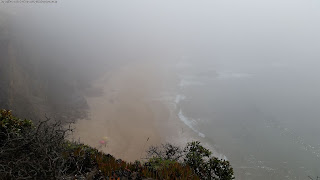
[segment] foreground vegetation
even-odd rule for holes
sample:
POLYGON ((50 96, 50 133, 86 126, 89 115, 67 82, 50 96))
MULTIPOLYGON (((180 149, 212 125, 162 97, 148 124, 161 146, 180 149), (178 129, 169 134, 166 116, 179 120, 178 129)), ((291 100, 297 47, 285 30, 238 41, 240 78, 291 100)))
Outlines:
POLYGON ((66 138, 73 130, 62 125, 61 122, 53 121, 47 119, 36 124, 29 120, 20 119, 12 115, 11 111, 4 110, 0 110, 0 179, 148 179, 206 179, 227 180, 234 179, 233 174, 233 170, 228 161, 220 160, 211 156, 211 152, 207 149, 201 146, 200 142, 189 142, 184 149, 170 144, 164 144, 160 146, 151 146, 148 151, 149 159, 145 162, 136 161, 132 163, 117 159, 111 155, 100 152, 96 149, 86 145, 66 140, 66 138))

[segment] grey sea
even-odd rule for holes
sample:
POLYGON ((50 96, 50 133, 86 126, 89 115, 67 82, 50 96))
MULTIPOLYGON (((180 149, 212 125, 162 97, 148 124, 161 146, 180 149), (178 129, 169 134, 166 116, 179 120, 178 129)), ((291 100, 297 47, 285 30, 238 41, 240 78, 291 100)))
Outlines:
POLYGON ((177 91, 176 101, 179 105, 180 109, 178 114, 181 120, 201 137, 212 145, 230 161, 234 168, 236 179, 257 180, 270 179, 274 180, 295 179, 308 179, 320 176, 320 87, 319 73, 312 62, 301 64, 282 61, 263 63, 256 62, 234 63, 210 60, 203 61, 190 57, 182 57, 175 67, 179 80, 177 91))

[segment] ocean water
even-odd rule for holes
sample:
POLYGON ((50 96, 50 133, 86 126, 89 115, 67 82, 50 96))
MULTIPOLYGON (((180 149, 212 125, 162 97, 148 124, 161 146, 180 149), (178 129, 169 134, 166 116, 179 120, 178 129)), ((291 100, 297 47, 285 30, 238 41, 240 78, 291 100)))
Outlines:
POLYGON ((320 84, 317 71, 310 63, 305 65, 282 62, 258 63, 230 63, 206 61, 184 58, 174 66, 179 79, 175 101, 179 108, 178 117, 201 138, 215 147, 219 153, 223 153, 234 167, 236 179, 274 179, 309 179, 308 176, 315 178, 320 175, 320 113, 319 109, 320 101, 320 84))

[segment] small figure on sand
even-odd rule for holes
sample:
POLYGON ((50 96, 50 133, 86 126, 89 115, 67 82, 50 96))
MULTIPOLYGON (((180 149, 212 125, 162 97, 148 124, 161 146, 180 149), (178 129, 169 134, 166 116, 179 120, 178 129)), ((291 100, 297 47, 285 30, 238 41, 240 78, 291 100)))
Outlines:
POLYGON ((108 142, 108 137, 104 136, 106 137, 101 138, 103 139, 99 141, 100 146, 99 147, 100 149, 103 145, 104 146, 106 147, 108 142))

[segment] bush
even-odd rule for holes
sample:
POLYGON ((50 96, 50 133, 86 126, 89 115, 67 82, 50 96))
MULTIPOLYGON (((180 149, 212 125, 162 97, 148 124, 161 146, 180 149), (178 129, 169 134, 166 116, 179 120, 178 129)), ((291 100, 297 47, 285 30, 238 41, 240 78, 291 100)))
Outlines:
POLYGON ((166 160, 179 161, 183 155, 183 151, 180 147, 172 145, 173 144, 167 143, 165 144, 160 145, 162 146, 151 146, 147 151, 148 156, 151 157, 155 157, 166 160))
POLYGON ((209 172, 209 174, 207 174, 208 179, 215 179, 220 180, 218 179, 225 180, 229 180, 234 179, 233 170, 233 169, 230 164, 229 161, 224 160, 220 160, 215 157, 211 157, 207 163, 207 172, 209 172))
POLYGON ((179 162, 186 167, 191 168, 196 175, 202 179, 227 180, 234 179, 233 169, 228 161, 224 160, 219 160, 218 158, 210 156, 213 154, 209 150, 203 147, 198 141, 194 141, 187 144, 183 151, 178 147, 171 144, 164 144, 160 146, 151 146, 147 152, 150 159, 151 158, 153 166, 157 167, 162 165, 163 166, 168 164, 172 164, 174 162, 179 162))
POLYGON ((207 162, 211 155, 211 152, 207 149, 200 145, 200 142, 196 142, 198 141, 194 142, 188 143, 184 150, 184 151, 186 154, 184 158, 184 162, 190 166, 195 172, 195 173, 201 177, 207 177, 208 174, 206 166, 207 166, 207 162))
POLYGON ((0 145, 2 146, 4 142, 5 142, 12 137, 19 136, 29 130, 32 126, 32 122, 29 120, 22 120, 13 116, 11 112, 11 111, 4 110, 0 110, 0 145))
POLYGON ((37 125, 32 124, 31 120, 22 120, 13 116, 10 111, 1 110, 0 115, 1 128, 0 143, 0 174, 3 179, 17 179, 21 178, 28 179, 40 178, 52 179, 55 177, 63 176, 65 173, 65 160, 61 154, 64 150, 64 146, 66 134, 70 129, 64 129, 60 122, 54 122, 49 124, 49 119, 42 121, 37 125))
POLYGON ((121 178, 134 179, 152 178, 157 179, 185 179, 196 180, 200 177, 203 179, 232 179, 233 175, 233 171, 228 162, 209 157, 212 153, 201 146, 199 142, 193 142, 188 144, 184 150, 171 144, 165 144, 160 147, 152 146, 149 150, 150 159, 145 164, 138 161, 131 164, 116 158, 109 154, 105 154, 92 147, 82 144, 65 140, 66 136, 72 131, 69 127, 64 126, 58 121, 53 121, 48 118, 35 125, 29 120, 24 120, 14 117, 9 110, 0 110, 0 175, 1 179, 117 179, 121 178))
POLYGON ((154 157, 155 158, 150 158, 147 163, 146 162, 144 166, 148 168, 144 171, 148 174, 146 174, 147 177, 151 177, 157 179, 189 179, 198 180, 199 178, 193 171, 189 166, 185 165, 173 160, 165 159, 154 157))

